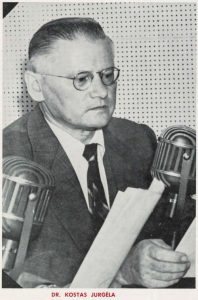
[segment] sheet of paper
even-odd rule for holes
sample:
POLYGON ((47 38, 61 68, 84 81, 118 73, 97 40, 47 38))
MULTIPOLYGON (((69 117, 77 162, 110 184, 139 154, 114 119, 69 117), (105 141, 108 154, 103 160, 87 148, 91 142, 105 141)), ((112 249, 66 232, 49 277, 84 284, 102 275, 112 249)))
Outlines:
POLYGON ((158 184, 157 182, 158 191, 155 190, 156 186, 152 184, 149 190, 145 190, 129 188, 124 192, 119 192, 109 213, 103 225, 84 260, 73 281, 70 287, 73 288, 96 288, 100 287, 105 288, 109 287, 112 281, 119 269, 136 239, 141 229, 158 201, 164 188, 158 184))
POLYGON ((196 219, 194 219, 189 228, 180 242, 177 248, 176 247, 176 251, 182 252, 186 254, 188 256, 191 263, 191 266, 187 273, 186 272, 185 277, 195 277, 195 261, 196 243, 196 238, 195 240, 196 234, 196 219))

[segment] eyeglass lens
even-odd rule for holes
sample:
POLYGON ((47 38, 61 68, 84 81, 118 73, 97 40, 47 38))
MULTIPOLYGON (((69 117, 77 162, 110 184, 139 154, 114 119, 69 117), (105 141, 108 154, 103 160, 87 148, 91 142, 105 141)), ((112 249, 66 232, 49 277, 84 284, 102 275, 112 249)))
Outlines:
MULTIPOLYGON (((75 78, 74 79, 74 85, 76 89, 81 90, 86 90, 90 85, 93 79, 94 75, 90 72, 82 72, 78 74, 77 74, 75 78)), ((100 77, 104 85, 108 86, 112 84, 118 79, 119 73, 119 69, 112 67, 99 72, 100 77)))
POLYGON ((74 85, 77 89, 82 90, 86 90, 89 86, 93 78, 93 74, 88 72, 82 72, 78 74, 77 74, 75 78, 74 79, 74 85))
POLYGON ((100 77, 101 75, 101 79, 104 85, 108 85, 107 86, 112 84, 117 80, 119 73, 118 69, 114 68, 110 68, 106 69, 102 71, 100 77))

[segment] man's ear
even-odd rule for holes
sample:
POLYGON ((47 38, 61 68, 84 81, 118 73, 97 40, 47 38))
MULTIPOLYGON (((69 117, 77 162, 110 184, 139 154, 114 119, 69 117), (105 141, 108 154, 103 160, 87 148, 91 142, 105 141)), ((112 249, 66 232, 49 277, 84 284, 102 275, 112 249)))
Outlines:
POLYGON ((44 97, 42 91, 39 80, 38 81, 37 75, 30 71, 26 71, 24 75, 24 77, 26 84, 28 92, 32 98, 34 100, 38 102, 44 101, 44 97))

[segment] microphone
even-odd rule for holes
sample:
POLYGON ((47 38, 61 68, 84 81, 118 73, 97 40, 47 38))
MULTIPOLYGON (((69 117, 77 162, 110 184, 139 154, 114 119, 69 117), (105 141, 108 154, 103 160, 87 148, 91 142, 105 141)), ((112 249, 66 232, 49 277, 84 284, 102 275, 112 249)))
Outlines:
MULTIPOLYGON (((158 140, 158 144, 156 152, 154 157, 153 164, 151 169, 151 173, 152 177, 155 177, 163 182, 169 190, 171 195, 169 200, 170 204, 170 210, 167 216, 172 219, 176 218, 178 225, 183 213, 186 197, 188 195, 195 194, 196 186, 196 134, 195 130, 183 125, 169 127, 163 131, 158 140)), ((176 232, 174 232, 173 237, 172 244, 173 249, 176 237, 176 232)))
POLYGON ((18 156, 8 156, 3 159, 3 191, 2 189, 3 201, 2 209, 3 215, 2 221, 3 241, 3 256, 2 260, 3 270, 10 273, 12 278, 16 280, 20 272, 25 259, 26 254, 29 241, 34 239, 39 235, 53 190, 54 186, 54 179, 50 172, 42 166, 34 162, 18 156))

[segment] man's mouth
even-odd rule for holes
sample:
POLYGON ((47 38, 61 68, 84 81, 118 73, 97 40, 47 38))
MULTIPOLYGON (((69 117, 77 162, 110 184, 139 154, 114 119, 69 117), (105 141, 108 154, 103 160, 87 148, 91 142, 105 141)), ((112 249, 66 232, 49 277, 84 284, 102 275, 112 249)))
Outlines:
POLYGON ((90 109, 91 110, 101 110, 106 109, 109 107, 107 105, 103 105, 101 106, 97 106, 90 109))

